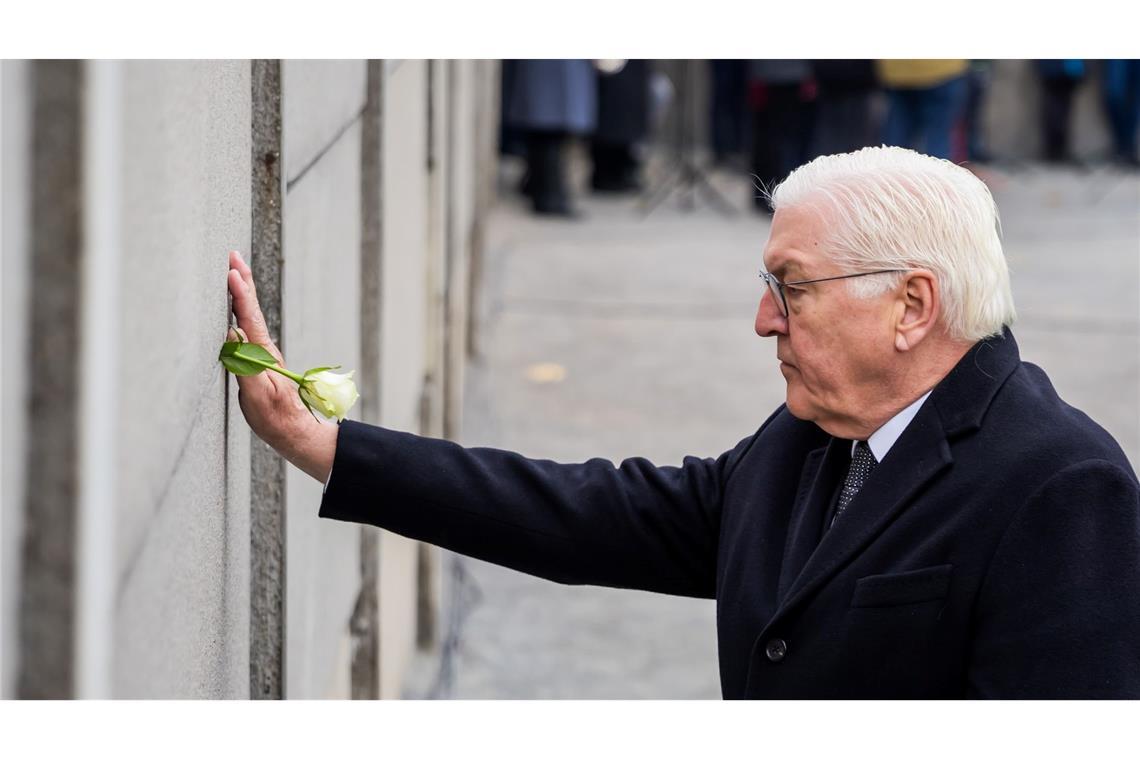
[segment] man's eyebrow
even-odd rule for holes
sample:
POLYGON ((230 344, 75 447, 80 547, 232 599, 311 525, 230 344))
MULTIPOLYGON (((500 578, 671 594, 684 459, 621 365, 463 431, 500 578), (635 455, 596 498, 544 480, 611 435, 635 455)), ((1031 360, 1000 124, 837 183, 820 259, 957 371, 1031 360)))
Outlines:
POLYGON ((782 280, 787 277, 792 276, 799 276, 802 272, 802 265, 797 260, 781 256, 777 258, 777 264, 769 271, 782 280))

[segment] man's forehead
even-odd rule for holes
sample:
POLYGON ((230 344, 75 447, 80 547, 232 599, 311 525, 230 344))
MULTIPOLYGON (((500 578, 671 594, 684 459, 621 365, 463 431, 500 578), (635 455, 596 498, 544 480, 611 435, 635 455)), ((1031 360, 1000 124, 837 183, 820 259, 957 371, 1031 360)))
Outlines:
POLYGON ((777 247, 770 244, 765 248, 763 255, 764 268, 768 271, 779 276, 783 274, 803 272, 809 262, 806 254, 798 249, 790 247, 777 247))
POLYGON ((764 268, 775 274, 808 270, 825 257, 821 240, 821 221, 818 216, 808 213, 800 209, 790 209, 784 213, 777 212, 777 218, 773 220, 771 232, 763 253, 764 268))

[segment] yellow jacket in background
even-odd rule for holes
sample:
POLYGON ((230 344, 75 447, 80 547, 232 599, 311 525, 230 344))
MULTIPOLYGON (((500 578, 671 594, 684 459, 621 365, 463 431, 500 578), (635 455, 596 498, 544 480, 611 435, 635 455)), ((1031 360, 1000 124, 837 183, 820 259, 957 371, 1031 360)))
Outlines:
POLYGON ((890 88, 923 88, 938 85, 966 73, 969 63, 968 59, 884 59, 876 61, 876 70, 883 85, 890 88))

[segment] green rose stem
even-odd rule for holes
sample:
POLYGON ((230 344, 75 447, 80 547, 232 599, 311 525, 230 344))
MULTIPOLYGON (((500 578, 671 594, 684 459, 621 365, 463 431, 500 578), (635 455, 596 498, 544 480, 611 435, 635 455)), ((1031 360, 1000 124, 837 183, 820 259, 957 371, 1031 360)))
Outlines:
POLYGON ((329 371, 340 367, 338 366, 312 368, 300 375, 280 366, 276 358, 264 347, 240 339, 224 343, 218 358, 226 369, 235 375, 244 376, 256 375, 268 369, 278 373, 297 383, 299 397, 307 409, 316 417, 314 406, 327 418, 342 421, 359 396, 351 378, 354 373, 340 374, 329 371))
POLYGON ((276 372, 287 377, 295 382, 299 385, 303 384, 305 380, 304 376, 292 372, 276 363, 276 360, 271 363, 247 357, 243 357, 243 359, 252 363, 257 364, 265 368, 276 372))

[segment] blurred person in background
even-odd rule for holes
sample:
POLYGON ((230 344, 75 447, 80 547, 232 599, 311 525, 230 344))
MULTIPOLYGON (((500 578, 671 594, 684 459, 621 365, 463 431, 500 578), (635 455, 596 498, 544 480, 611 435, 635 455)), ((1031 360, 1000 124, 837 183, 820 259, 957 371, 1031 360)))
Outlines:
POLYGON ((1112 160, 1119 165, 1130 168, 1140 168, 1140 156, 1137 151, 1137 132, 1140 125, 1140 59, 1111 59, 1104 62, 1103 83, 1103 95, 1112 135, 1113 145, 1112 160))
POLYGON ((988 150, 983 119, 984 106, 992 77, 992 60, 971 60, 967 76, 967 93, 960 133, 960 144, 955 152, 955 160, 987 163, 992 159, 988 150))
POLYGON ((714 163, 719 166, 731 166, 744 149, 748 117, 747 104, 748 61, 740 59, 709 60, 709 68, 711 81, 710 116, 710 132, 714 163))
POLYGON ((878 143, 872 115, 872 99, 878 86, 873 60, 866 59, 828 59, 811 61, 812 72, 817 86, 817 92, 813 155, 825 155, 852 151, 878 143))
POLYGON ((597 126, 591 140, 592 175, 591 186, 594 191, 619 193, 634 192, 641 189, 640 169, 641 163, 637 152, 648 138, 650 122, 650 68, 648 60, 629 60, 625 61, 598 61, 596 65, 597 73, 597 126))
POLYGON ((964 59, 885 59, 877 61, 877 71, 888 96, 888 108, 882 139, 887 145, 906 147, 943 159, 950 159, 952 154, 952 132, 962 114, 966 98, 968 61, 964 59))
POLYGON ((1036 67, 1042 84, 1041 123, 1043 142, 1043 157, 1049 163, 1068 163, 1074 160, 1070 151, 1070 127, 1073 97, 1076 90, 1085 76, 1085 64, 1083 60, 1071 59, 1037 60, 1036 67))
MULTIPOLYGON (((774 59, 751 61, 749 65, 749 103, 752 114, 751 170, 755 180, 765 189, 771 189, 803 161, 810 146, 815 86, 809 60, 774 59)), ((753 208, 769 216, 772 212, 763 194, 753 194, 753 208)))
POLYGON ((531 198, 533 210, 538 214, 571 217, 578 215, 572 205, 568 177, 566 151, 571 137, 592 135, 597 123, 597 79, 592 61, 584 59, 541 59, 514 61, 510 91, 505 93, 507 126, 519 130, 525 139, 527 171, 522 190, 531 198))
POLYGON ((510 59, 505 59, 501 61, 500 72, 500 92, 499 151, 500 155, 513 156, 525 159, 526 153, 526 147, 525 134, 516 127, 511 125, 507 111, 510 101, 509 95, 513 89, 518 60, 510 59))

